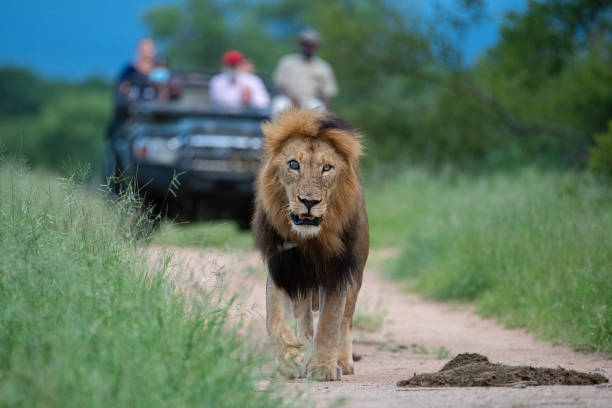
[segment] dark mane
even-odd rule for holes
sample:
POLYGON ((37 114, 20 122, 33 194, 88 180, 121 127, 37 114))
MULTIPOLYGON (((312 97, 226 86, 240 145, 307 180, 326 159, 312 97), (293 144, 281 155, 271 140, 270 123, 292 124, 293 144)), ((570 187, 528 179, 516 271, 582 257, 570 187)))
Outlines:
MULTIPOLYGON (((256 234, 255 240, 256 246, 263 254, 271 276, 276 285, 282 288, 293 298, 305 295, 321 287, 328 290, 333 290, 351 284, 355 274, 360 273, 361 269, 354 244, 358 233, 354 227, 348 227, 343 233, 341 237, 344 249, 340 254, 324 258, 318 255, 316 251, 311 251, 284 240, 276 231, 263 212, 257 212, 253 223, 256 234)), ((355 222, 348 225, 359 225, 355 222)))
POLYGON ((267 122, 262 125, 266 140, 256 185, 255 208, 253 227, 256 247, 262 254, 274 283, 293 297, 308 294, 321 288, 331 290, 347 286, 360 278, 367 259, 369 247, 369 230, 363 192, 360 184, 359 169, 359 158, 362 152, 361 135, 348 122, 330 113, 304 109, 285 110, 274 122, 267 122), (330 144, 346 163, 345 172, 335 185, 334 198, 330 199, 324 222, 317 236, 305 239, 292 230, 287 207, 288 201, 286 191, 278 179, 276 157, 288 141, 295 137, 321 140, 330 144))
POLYGON ((335 129, 350 132, 354 131, 354 127, 347 121, 339 117, 332 113, 328 113, 319 121, 319 133, 326 131, 324 130, 335 129))

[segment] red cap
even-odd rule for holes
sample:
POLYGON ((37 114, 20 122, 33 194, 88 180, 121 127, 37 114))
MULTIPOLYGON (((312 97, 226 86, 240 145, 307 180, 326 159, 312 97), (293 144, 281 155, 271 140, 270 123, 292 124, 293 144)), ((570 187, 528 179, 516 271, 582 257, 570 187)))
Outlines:
POLYGON ((222 63, 226 65, 235 65, 239 64, 243 61, 243 57, 242 53, 236 50, 231 50, 226 52, 225 52, 222 58, 222 63))

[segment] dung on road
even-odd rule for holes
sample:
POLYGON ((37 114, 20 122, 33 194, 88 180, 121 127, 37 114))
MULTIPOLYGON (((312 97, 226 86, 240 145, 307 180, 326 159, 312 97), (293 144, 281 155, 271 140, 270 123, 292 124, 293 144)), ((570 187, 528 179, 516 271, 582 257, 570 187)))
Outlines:
POLYGON ((513 386, 520 384, 527 385, 587 385, 604 383, 609 382, 603 375, 579 372, 560 368, 548 368, 525 366, 512 366, 490 363, 487 357, 476 353, 464 353, 458 355, 450 361, 439 371, 434 373, 416 374, 411 379, 399 381, 396 385, 407 387, 490 387, 513 386))

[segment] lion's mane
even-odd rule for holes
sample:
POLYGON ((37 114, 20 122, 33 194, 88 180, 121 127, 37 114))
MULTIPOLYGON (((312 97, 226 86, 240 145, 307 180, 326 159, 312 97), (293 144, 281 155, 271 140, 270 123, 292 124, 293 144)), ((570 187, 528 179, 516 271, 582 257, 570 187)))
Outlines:
POLYGON ((361 273, 367 257, 368 245, 368 225, 363 192, 360 181, 359 160, 362 150, 360 134, 345 121, 331 114, 310 110, 291 110, 283 113, 275 123, 268 122, 262 126, 266 138, 262 154, 261 165, 256 184, 255 212, 253 223, 256 247, 261 251, 273 281, 293 298, 321 287, 332 290, 349 283, 356 273, 361 273), (328 209, 318 237, 305 240, 293 232, 288 222, 288 200, 277 174, 279 154, 286 142, 293 138, 313 138, 328 141, 347 164, 347 170, 330 195, 328 209))

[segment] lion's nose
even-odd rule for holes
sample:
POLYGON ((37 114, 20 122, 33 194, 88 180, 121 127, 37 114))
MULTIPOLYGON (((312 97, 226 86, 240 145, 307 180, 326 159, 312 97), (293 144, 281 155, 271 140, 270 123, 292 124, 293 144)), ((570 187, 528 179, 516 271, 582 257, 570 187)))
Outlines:
POLYGON ((298 196, 299 201, 301 201, 307 208, 309 210, 313 207, 321 202, 321 200, 314 200, 304 199, 298 196))

